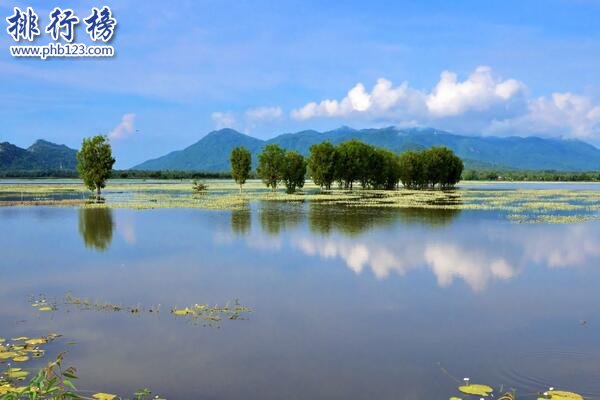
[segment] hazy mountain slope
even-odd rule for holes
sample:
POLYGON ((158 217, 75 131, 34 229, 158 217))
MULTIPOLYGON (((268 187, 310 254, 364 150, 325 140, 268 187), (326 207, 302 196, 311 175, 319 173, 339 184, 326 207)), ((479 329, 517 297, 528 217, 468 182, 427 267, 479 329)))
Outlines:
POLYGON ((28 148, 24 149, 7 142, 0 143, 0 170, 8 171, 15 170, 25 171, 30 170, 44 171, 57 170, 74 170, 76 167, 76 155, 77 151, 66 146, 56 144, 42 140, 38 140, 28 148))
POLYGON ((312 144, 326 140, 337 143, 352 139, 357 139, 376 146, 384 147, 396 152, 401 152, 406 150, 427 148, 436 145, 442 145, 450 148, 466 161, 467 166, 479 167, 483 166, 538 170, 548 169, 573 171, 580 170, 600 170, 600 149, 586 143, 575 140, 511 137, 502 138, 498 137, 464 136, 429 128, 423 129, 398 129, 393 127, 357 130, 347 127, 342 127, 335 130, 324 132, 311 130, 282 134, 266 141, 259 140, 230 129, 225 129, 212 132, 190 147, 138 165, 132 168, 149 170, 168 169, 214 171, 229 171, 229 153, 234 146, 246 146, 253 154, 253 161, 255 165, 259 153, 266 143, 275 143, 287 149, 295 150, 307 155, 312 144))
POLYGON ((191 170, 214 171, 229 171, 230 167, 229 157, 232 149, 237 146, 243 146, 247 148, 252 152, 259 150, 264 144, 263 141, 243 134, 231 129, 223 129, 218 131, 213 131, 194 144, 182 150, 172 152, 164 156, 150 160, 135 166, 131 169, 150 170, 191 170))

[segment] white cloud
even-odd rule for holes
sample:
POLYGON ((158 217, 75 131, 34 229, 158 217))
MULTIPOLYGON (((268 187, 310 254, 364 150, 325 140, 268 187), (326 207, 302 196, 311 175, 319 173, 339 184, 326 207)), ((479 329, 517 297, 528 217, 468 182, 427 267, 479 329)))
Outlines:
POLYGON ((211 118, 217 129, 228 128, 235 126, 236 121, 234 116, 230 113, 224 112, 214 112, 211 114, 211 118))
POLYGON ((125 138, 135 132, 135 121, 136 115, 133 113, 128 113, 123 115, 121 120, 119 124, 112 130, 108 134, 109 138, 113 140, 117 140, 125 138))
POLYGON ((369 92, 361 82, 352 87, 342 99, 325 99, 319 102, 310 102, 291 111, 291 117, 301 121, 316 118, 363 118, 376 121, 384 121, 397 125, 431 125, 439 128, 491 134, 556 136, 577 138, 600 144, 600 104, 594 102, 590 97, 569 93, 554 93, 548 97, 529 98, 526 84, 515 79, 500 79, 489 66, 479 66, 461 82, 456 73, 449 71, 442 72, 439 80, 430 91, 411 88, 406 81, 395 87, 388 79, 380 78, 369 92))
POLYGON ((531 132, 542 135, 551 136, 570 136, 581 139, 598 140, 600 135, 600 105, 595 105, 589 97, 567 93, 553 93, 551 97, 539 97, 528 102, 527 112, 522 115, 509 119, 493 121, 489 129, 491 133, 531 132))
POLYGON ((311 102, 302 107, 292 111, 292 117, 299 120, 304 120, 316 117, 344 117, 353 114, 367 114, 373 117, 389 116, 396 117, 419 117, 425 119, 430 119, 460 115, 470 111, 485 111, 495 105, 505 103, 510 101, 525 89, 524 84, 513 79, 501 80, 494 76, 490 67, 480 66, 465 80, 460 83, 456 74, 447 70, 442 73, 439 81, 430 93, 410 88, 408 83, 404 82, 395 88, 390 81, 382 78, 378 80, 370 92, 366 90, 363 84, 359 83, 349 90, 346 96, 340 100, 327 99, 318 103, 311 102))
POLYGON ((264 121, 275 120, 281 117, 283 114, 282 107, 274 106, 272 107, 259 107, 248 109, 245 113, 246 119, 252 122, 264 121))
POLYGON ((449 71, 442 72, 440 80, 428 96, 426 102, 429 113, 434 117, 444 117, 460 115, 472 110, 479 111, 487 110, 493 105, 509 101, 524 88, 523 84, 513 79, 501 81, 493 77, 491 68, 486 66, 479 66, 466 80, 459 82, 456 74, 449 71))

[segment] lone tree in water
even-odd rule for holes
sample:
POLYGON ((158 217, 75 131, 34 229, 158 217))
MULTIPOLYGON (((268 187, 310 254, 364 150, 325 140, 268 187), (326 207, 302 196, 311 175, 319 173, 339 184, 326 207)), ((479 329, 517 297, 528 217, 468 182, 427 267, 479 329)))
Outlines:
POLYGON ((257 173, 267 187, 271 187, 273 191, 275 191, 279 182, 282 180, 285 160, 285 150, 275 144, 268 144, 259 155, 259 159, 257 173))
POLYGON ((112 155, 111 147, 106 136, 98 135, 93 137, 84 139, 82 143, 81 149, 77 154, 77 169, 80 176, 83 180, 85 185, 91 190, 96 192, 96 199, 101 200, 101 189, 105 187, 105 182, 109 177, 115 160, 112 155))
POLYGON ((242 187, 248 178, 250 173, 251 167, 251 154, 249 150, 244 147, 235 147, 232 151, 230 156, 231 170, 231 174, 234 179, 236 183, 240 185, 240 194, 242 191, 242 187))

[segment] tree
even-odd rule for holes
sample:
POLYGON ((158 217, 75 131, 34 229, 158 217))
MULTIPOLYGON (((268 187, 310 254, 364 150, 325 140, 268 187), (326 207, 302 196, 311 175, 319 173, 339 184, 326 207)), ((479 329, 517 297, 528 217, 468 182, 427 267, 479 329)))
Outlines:
POLYGON ((282 178, 286 186, 286 190, 288 194, 294 193, 298 187, 300 188, 304 187, 307 163, 302 155, 295 151, 289 151, 285 154, 282 178))
POLYGON ((408 151, 401 154, 399 158, 400 170, 400 179, 405 187, 412 189, 423 187, 426 181, 425 177, 422 152, 412 151, 408 151))
POLYGON ((275 191, 279 182, 281 181, 282 177, 285 158, 285 150, 275 144, 267 144, 259 155, 257 171, 258 176, 261 178, 267 187, 271 187, 273 191, 275 191))
POLYGON ((382 159, 381 171, 374 176, 378 177, 375 183, 375 187, 382 188, 388 190, 392 190, 396 188, 399 180, 400 180, 401 170, 399 157, 394 153, 385 149, 377 149, 377 155, 382 159))
POLYGON ((242 187, 248 178, 250 173, 251 167, 251 154, 249 150, 244 147, 235 147, 232 151, 230 156, 231 168, 231 174, 234 179, 236 183, 240 185, 240 194, 242 191, 242 187))
POLYGON ((308 161, 308 165, 309 173, 314 183, 327 190, 331 190, 331 185, 335 179, 336 175, 335 173, 337 154, 337 150, 330 142, 326 141, 321 143, 312 145, 310 148, 310 155, 308 161))
POLYGON ((367 165, 370 153, 370 146, 357 140, 351 140, 338 145, 338 156, 336 159, 336 174, 337 178, 343 185, 345 189, 352 189, 353 181, 360 180, 365 186, 367 182, 367 165))
POLYGON ((101 195, 101 189, 105 187, 105 184, 111 173, 115 160, 112 156, 111 146, 106 136, 98 135, 93 137, 84 139, 80 150, 77 154, 77 168, 79 175, 83 180, 85 185, 91 190, 96 190, 96 199, 100 201, 101 195))

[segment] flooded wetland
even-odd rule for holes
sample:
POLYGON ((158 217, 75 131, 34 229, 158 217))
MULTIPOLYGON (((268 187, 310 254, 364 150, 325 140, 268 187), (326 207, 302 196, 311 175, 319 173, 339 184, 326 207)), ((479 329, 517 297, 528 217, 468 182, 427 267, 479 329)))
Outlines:
POLYGON ((92 393, 105 392, 128 396, 143 387, 169 399, 437 399, 480 397, 490 393, 476 384, 489 385, 496 397, 514 389, 517 398, 539 398, 552 387, 546 398, 562 399, 559 390, 572 391, 591 399, 600 397, 600 216, 600 184, 546 184, 462 183, 455 191, 321 191, 309 184, 300 195, 271 194, 257 182, 250 182, 242 195, 227 181, 209 181, 207 194, 192 196, 189 182, 117 182, 108 184, 105 204, 86 204, 87 196, 78 182, 56 180, 45 184, 7 181, 0 184, 0 227, 2 266, 0 270, 0 358, 0 370, 15 376, 34 371, 65 351, 63 364, 77 367, 77 388, 92 393))

